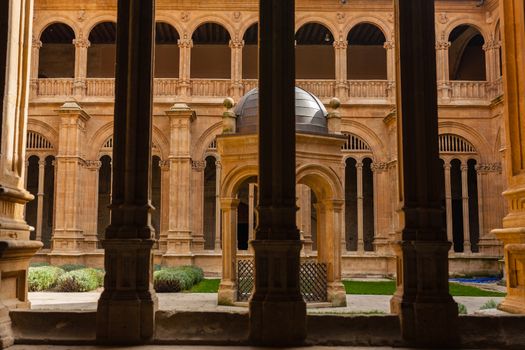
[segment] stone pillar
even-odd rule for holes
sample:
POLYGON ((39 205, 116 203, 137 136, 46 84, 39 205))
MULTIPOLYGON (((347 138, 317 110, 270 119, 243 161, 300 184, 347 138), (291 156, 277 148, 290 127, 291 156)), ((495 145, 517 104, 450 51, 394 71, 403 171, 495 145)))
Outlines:
POLYGON ((87 84, 86 80, 87 76, 87 64, 88 50, 90 46, 90 43, 88 39, 83 37, 79 37, 78 39, 74 39, 73 43, 75 47, 75 65, 74 88, 74 95, 80 97, 86 95, 87 84))
POLYGON ((448 251, 451 243, 447 241, 441 201, 443 184, 439 155, 435 40, 434 1, 395 0, 396 30, 397 92, 398 134, 400 138, 398 145, 398 181, 401 225, 396 246, 397 258, 397 289, 391 301, 392 312, 399 314, 403 339, 408 345, 418 347, 450 347, 458 343, 458 307, 448 292, 448 251))
POLYGON ((452 243, 453 241, 453 221, 452 204, 451 181, 451 164, 447 159, 444 164, 444 168, 445 176, 444 175, 445 183, 445 190, 446 212, 446 220, 447 240, 452 243))
POLYGON ((395 56, 396 58, 395 51, 395 45, 393 41, 386 41, 383 46, 386 50, 387 64, 387 72, 388 88, 387 95, 390 102, 395 103, 395 94, 396 94, 395 90, 396 86, 395 85, 396 65, 395 56))
POLYGON ((157 298, 152 286, 152 248, 154 244, 154 230, 151 224, 151 170, 153 66, 155 0, 118 0, 117 23, 116 92, 114 120, 113 173, 112 188, 111 222, 106 231, 102 245, 105 250, 105 269, 104 290, 98 302, 97 319, 97 340, 102 343, 116 344, 120 343, 133 344, 147 342, 153 337, 155 325, 155 312, 157 308, 157 298))
POLYGON ((525 143, 522 138, 524 128, 525 104, 525 57, 523 53, 525 49, 525 15, 524 4, 522 0, 500 0, 500 8, 501 28, 503 41, 504 95, 505 112, 504 116, 506 135, 505 163, 508 186, 507 190, 503 193, 508 203, 508 214, 503 220, 503 228, 493 231, 504 245, 505 270, 507 278, 507 296, 498 308, 505 311, 515 313, 525 313, 525 274, 523 268, 525 264, 525 208, 523 204, 525 200, 525 143))
POLYGON ((358 240, 357 249, 358 252, 364 252, 364 226, 363 217, 364 209, 363 204, 364 206, 363 185, 363 164, 360 160, 356 163, 357 173, 357 237, 358 240))
MULTIPOLYGON (((248 225, 248 242, 251 242, 254 238, 254 226, 255 222, 254 218, 255 208, 256 203, 255 202, 255 184, 253 183, 249 183, 249 195, 248 200, 249 204, 248 219, 249 224, 248 225)), ((253 248, 251 244, 249 244, 249 251, 253 253, 253 248)))
POLYGON ((347 60, 348 40, 342 39, 333 42, 335 53, 335 62, 336 96, 341 100, 345 101, 348 99, 347 66, 347 60))
POLYGON ((0 291, 0 348, 5 348, 13 344, 14 340, 9 313, 10 308, 29 308, 27 281, 27 273, 29 261, 42 246, 42 242, 30 241, 30 228, 24 220, 24 205, 34 197, 24 188, 25 156, 25 149, 31 53, 31 39, 33 11, 32 0, 7 0, 0 3, 0 150, 0 291))
POLYGON ((191 66, 191 50, 193 46, 193 42, 192 39, 187 37, 187 33, 183 36, 185 37, 178 40, 179 54, 180 54, 179 63, 179 96, 189 97, 191 94, 191 82, 190 78, 191 66))
POLYGON ((36 241, 42 241, 43 217, 44 192, 45 171, 46 159, 42 159, 37 163, 39 164, 38 181, 37 204, 37 210, 36 233, 36 241))
POLYGON ((220 161, 216 161, 216 195, 215 193, 216 201, 216 209, 215 216, 216 214, 215 227, 215 250, 220 252, 221 248, 221 209, 220 192, 222 165, 220 161))
POLYGON ((30 93, 31 97, 36 97, 38 92, 38 84, 39 62, 39 58, 40 50, 42 46, 42 42, 37 38, 33 36, 32 45, 31 63, 30 82, 30 93))
POLYGON ((322 204, 324 212, 324 225, 322 234, 320 236, 323 242, 322 247, 324 254, 319 254, 325 259, 319 261, 326 263, 327 267, 328 297, 328 301, 335 307, 346 306, 346 294, 344 286, 341 281, 341 246, 340 244, 342 232, 343 210, 344 200, 325 200, 322 204))
POLYGON ((450 101, 451 95, 451 89, 449 85, 449 50, 451 43, 445 38, 441 38, 441 40, 436 43, 437 72, 438 94, 439 98, 446 102, 450 101))
POLYGON ((301 184, 297 184, 296 189, 299 209, 297 213, 297 224, 301 232, 303 241, 303 252, 307 257, 312 253, 313 243, 312 239, 311 212, 311 190, 308 186, 301 184))
POLYGON ((260 0, 259 5, 259 117, 259 185, 258 226, 256 230, 256 239, 252 242, 255 252, 255 288, 250 304, 250 338, 253 343, 259 345, 285 346, 302 344, 306 336, 306 305, 300 292, 299 279, 301 242, 299 231, 296 226, 295 121, 295 31, 294 0, 260 0))
POLYGON ((231 94, 236 100, 240 99, 243 95, 243 90, 242 73, 242 57, 243 57, 242 53, 244 45, 244 41, 237 38, 233 40, 230 40, 229 45, 231 52, 231 94))
POLYGON ((84 167, 87 171, 86 172, 84 186, 84 194, 86 197, 82 218, 85 224, 83 247, 84 251, 92 252, 96 250, 98 241, 97 232, 98 206, 99 171, 102 163, 98 160, 92 161, 85 161, 84 167))
MULTIPOLYGON (((191 198, 191 187, 190 182, 191 178, 192 164, 190 153, 191 137, 191 123, 196 117, 195 112, 185 104, 176 104, 166 113, 170 119, 170 153, 168 159, 170 163, 170 182, 169 216, 170 218, 167 241, 167 251, 165 256, 173 255, 180 256, 189 256, 193 245, 198 250, 203 250, 204 246, 204 238, 201 230, 200 235, 192 238, 190 226, 191 220, 190 214, 191 198)), ((205 163, 202 163, 200 171, 202 172, 205 167, 205 163)))
POLYGON ((58 153, 56 157, 56 171, 55 204, 55 216, 52 247, 52 254, 79 254, 82 250, 83 232, 81 223, 84 207, 83 203, 84 187, 82 183, 84 175, 84 161, 82 157, 84 153, 83 145, 85 145, 85 128, 90 116, 75 102, 65 102, 58 111, 60 119, 58 153))
POLYGON ((500 79, 500 51, 501 45, 498 39, 492 38, 483 45, 483 50, 485 51, 486 65, 486 80, 489 82, 488 87, 490 91, 491 97, 497 97, 498 85, 497 81, 500 79))
POLYGON ((462 204, 463 220, 464 242, 464 253, 471 253, 470 228, 469 204, 468 183, 468 165, 462 163, 461 168, 462 190, 462 204))
POLYGON ((236 265, 237 243, 237 209, 239 204, 239 200, 235 198, 221 198, 222 226, 223 230, 222 251, 222 271, 221 280, 218 292, 218 305, 232 305, 237 299, 237 288, 236 273, 237 269, 236 265))
POLYGON ((503 247, 491 230, 501 225, 501 221, 504 215, 504 202, 500 201, 503 190, 503 182, 506 175, 502 175, 502 167, 501 163, 480 163, 476 168, 478 179, 478 203, 480 215, 480 231, 479 247, 480 253, 488 255, 499 256, 503 255, 503 247))
POLYGON ((390 191, 391 182, 392 180, 388 173, 388 163, 384 162, 374 162, 370 168, 373 172, 374 190, 374 216, 375 220, 374 225, 375 229, 374 242, 374 248, 377 253, 382 254, 390 254, 389 248, 390 242, 388 235, 392 219, 391 216, 391 208, 392 202, 395 198, 390 191))

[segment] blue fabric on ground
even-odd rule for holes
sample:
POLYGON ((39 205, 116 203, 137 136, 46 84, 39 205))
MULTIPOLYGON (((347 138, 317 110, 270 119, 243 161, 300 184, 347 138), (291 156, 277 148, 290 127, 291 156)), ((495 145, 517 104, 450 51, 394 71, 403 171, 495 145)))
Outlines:
POLYGON ((496 277, 480 277, 476 278, 452 278, 448 280, 452 282, 471 283, 496 283, 501 280, 500 278, 496 277))

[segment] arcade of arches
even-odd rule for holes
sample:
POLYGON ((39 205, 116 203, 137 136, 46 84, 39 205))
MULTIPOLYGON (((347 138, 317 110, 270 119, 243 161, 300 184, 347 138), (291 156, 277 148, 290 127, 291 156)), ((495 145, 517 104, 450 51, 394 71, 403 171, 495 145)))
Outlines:
MULTIPOLYGON (((199 264, 208 276, 221 276, 219 303, 235 303, 235 261, 240 257, 254 257, 257 271, 255 293, 250 302, 250 339, 259 344, 300 344, 305 336, 303 301, 298 299, 294 272, 301 259, 314 259, 327 265, 328 296, 334 306, 346 303, 341 278, 360 275, 397 276, 398 288, 391 304, 393 312, 401 315, 402 338, 412 344, 455 343, 454 332, 447 334, 457 321, 457 307, 441 283, 450 274, 498 273, 504 256, 509 294, 500 308, 517 313, 525 313, 523 170, 522 117, 524 113, 524 13, 522 0, 488 0, 477 5, 470 1, 437 1, 418 8, 406 0, 395 0, 396 18, 391 1, 381 0, 371 8, 362 2, 296 0, 295 20, 275 29, 262 1, 260 17, 256 2, 231 1, 226 4, 189 7, 187 2, 158 1, 153 14, 144 0, 135 8, 124 1, 92 1, 34 0, 19 0, 0 3, 0 40, 0 67, 0 94, 1 128, 0 220, 2 288, 21 286, 1 300, 5 307, 28 307, 26 277, 29 259, 57 264, 77 263, 106 268, 105 290, 99 302, 97 336, 100 341, 119 342, 133 329, 132 343, 152 338, 156 298, 149 285, 152 262, 169 265, 199 264), (315 104, 315 116, 323 120, 325 131, 297 129, 296 146, 284 138, 292 119, 282 111, 307 110, 299 103, 315 104), (237 108, 259 85, 262 111, 268 112, 258 126, 243 118, 258 109, 249 103, 237 108), (139 12, 146 27, 155 28, 151 44, 129 33, 139 12), (270 327, 269 321, 277 318, 272 302, 289 312, 289 319, 270 327), (129 262, 145 268, 120 281, 122 265, 129 262), (428 310, 438 313, 441 330, 413 319, 429 317, 428 310), (406 28, 421 16, 427 17, 425 35, 406 28), (138 297, 133 307, 122 296, 130 280, 138 297), (309 98, 291 106, 293 82, 309 98), (295 64, 295 81, 292 73, 258 79, 258 72, 286 71, 295 64), (425 276, 424 262, 435 261, 435 271, 425 276), (283 225, 285 237, 277 237, 272 225, 283 225), (421 50, 421 58, 408 54, 410 45, 421 50), (117 19, 129 21, 127 30, 116 26, 117 19), (273 301, 264 299, 280 288, 282 293, 273 301), (116 65, 132 53, 138 60, 116 65), (282 282, 274 282, 279 265, 283 272, 282 282), (287 221, 297 208, 294 230, 287 221), (118 51, 117 38, 129 40, 118 51), (401 56, 410 64, 395 67, 401 56), (432 79, 416 75, 418 67, 432 79), (284 107, 271 105, 263 102, 280 101, 284 107), (269 41, 278 51, 270 55, 269 41), (427 311, 417 307, 425 299, 427 311), (136 74, 142 80, 125 79, 136 74), (142 114, 151 110, 151 120, 142 114)), ((293 0, 267 0, 283 19, 291 18, 293 0)), ((13 342, 12 335, 1 333, 3 347, 13 342)))

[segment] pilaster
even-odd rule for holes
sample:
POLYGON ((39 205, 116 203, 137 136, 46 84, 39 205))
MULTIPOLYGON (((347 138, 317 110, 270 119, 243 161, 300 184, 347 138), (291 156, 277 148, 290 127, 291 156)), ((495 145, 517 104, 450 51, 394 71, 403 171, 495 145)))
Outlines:
POLYGON ((233 40, 230 40, 229 45, 231 52, 231 88, 230 93, 234 99, 238 100, 243 96, 242 69, 242 52, 244 45, 244 41, 237 38, 233 40))
POLYGON ((387 71, 388 89, 387 93, 389 101, 393 104, 395 101, 395 94, 396 96, 395 87, 396 89, 395 82, 396 77, 395 44, 393 41, 386 41, 383 46, 386 51, 387 65, 387 71))
POLYGON ((52 248, 52 254, 66 253, 71 254, 80 254, 82 250, 83 231, 81 222, 84 208, 83 201, 84 187, 82 182, 84 174, 83 146, 85 142, 85 128, 90 116, 75 102, 65 102, 58 111, 60 119, 58 153, 56 157, 56 171, 55 204, 55 217, 52 248))
POLYGON ((237 261, 236 257, 237 253, 237 209, 239 204, 239 200, 235 198, 221 198, 221 213, 223 233, 222 246, 222 271, 221 280, 218 292, 218 305, 232 305, 237 299, 237 283, 236 279, 237 261))
POLYGON ((342 39, 333 42, 335 53, 335 63, 336 95, 340 100, 345 101, 348 99, 347 64, 347 60, 348 40, 342 39))
POLYGON ((450 101, 451 95, 451 89, 449 85, 449 50, 451 43, 443 37, 436 44, 437 73, 438 93, 438 97, 445 101, 450 101))
POLYGON ((42 46, 42 43, 37 37, 33 36, 32 41, 31 67, 30 78, 30 96, 33 97, 37 95, 38 85, 39 62, 40 50, 42 46))
POLYGON ((98 200, 99 182, 99 173, 101 166, 101 162, 98 160, 86 160, 83 165, 85 171, 84 173, 83 192, 86 197, 83 203, 84 209, 82 217, 85 228, 83 238, 83 251, 88 252, 92 252, 96 251, 98 242, 97 233, 98 200))
POLYGON ((180 56, 179 61, 179 95, 185 97, 189 97, 191 94, 191 83, 190 79, 191 65, 191 50, 193 46, 193 42, 191 38, 188 38, 186 33, 183 38, 179 39, 178 43, 180 56))
POLYGON ((87 62, 88 50, 91 44, 87 38, 80 36, 82 37, 72 40, 75 47, 75 62, 74 89, 74 95, 78 97, 84 96, 86 94, 87 84, 86 78, 87 76, 87 62))

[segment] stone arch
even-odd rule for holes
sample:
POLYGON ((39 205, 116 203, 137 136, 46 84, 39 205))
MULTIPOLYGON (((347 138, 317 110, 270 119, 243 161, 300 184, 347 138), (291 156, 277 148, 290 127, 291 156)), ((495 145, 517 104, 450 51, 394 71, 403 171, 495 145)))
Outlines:
POLYGON ((53 127, 46 123, 39 120, 34 119, 30 118, 27 125, 27 132, 31 131, 39 134, 46 138, 53 146, 55 150, 57 150, 58 144, 58 133, 53 127))
POLYGON ((385 146, 383 142, 375 132, 366 126, 358 122, 351 120, 343 120, 342 123, 342 133, 350 133, 355 135, 359 137, 365 141, 369 146, 374 157, 374 159, 381 159, 386 158, 385 146))
POLYGON ((346 24, 342 32, 343 40, 346 40, 348 36, 352 29, 361 24, 370 24, 375 26, 382 31, 386 41, 393 41, 393 30, 383 19, 373 16, 366 16, 362 17, 358 17, 354 18, 346 24))
POLYGON ((257 17, 250 17, 242 23, 240 28, 238 32, 239 33, 239 37, 240 39, 243 38, 246 32, 252 25, 257 24, 259 22, 257 17))
POLYGON ((318 16, 307 16, 297 19, 296 21, 295 26, 295 33, 297 33, 299 29, 308 24, 318 24, 323 26, 330 31, 334 39, 337 37, 338 29, 334 26, 333 22, 326 18, 318 16))
POLYGON ((202 160, 205 158, 205 154, 208 146, 216 136, 220 135, 222 131, 222 122, 218 122, 213 125, 204 131, 199 138, 195 143, 193 157, 197 160, 202 160))
POLYGON ((306 185, 314 191, 318 200, 343 200, 343 186, 339 177, 332 169, 316 164, 304 164, 298 166, 296 170, 296 183, 306 185))
POLYGON ((439 135, 446 134, 453 134, 461 137, 467 141, 472 144, 477 151, 478 155, 480 161, 485 162, 494 157, 494 155, 488 142, 482 135, 472 128, 463 124, 451 121, 439 123, 439 135))
POLYGON ((258 166, 255 164, 245 165, 237 166, 230 171, 225 177, 221 183, 220 190, 221 198, 232 198, 235 196, 243 182, 247 179, 254 176, 258 177, 258 166))
POLYGON ((460 26, 464 25, 471 26, 477 30, 481 35, 486 42, 490 36, 485 27, 481 26, 477 21, 470 19, 462 17, 454 20, 449 23, 443 30, 442 35, 446 41, 454 29, 460 26))
POLYGON ((111 15, 107 14, 104 14, 91 18, 84 24, 83 28, 83 32, 86 33, 86 37, 89 37, 89 35, 94 28, 101 23, 110 22, 116 23, 118 21, 117 20, 116 16, 111 15))
POLYGON ((221 15, 204 15, 195 18, 188 26, 187 34, 190 39, 192 37, 196 29, 202 25, 208 23, 214 23, 219 25, 223 27, 228 33, 231 39, 235 39, 237 34, 235 30, 232 26, 230 20, 221 15))
POLYGON ((155 23, 164 23, 168 24, 174 28, 179 34, 180 38, 184 32, 184 28, 183 27, 180 23, 181 22, 174 19, 174 18, 168 15, 162 14, 157 14, 155 18, 155 23))
POLYGON ((53 17, 48 21, 47 21, 37 28, 34 29, 34 32, 39 34, 37 36, 38 40, 41 40, 42 35, 47 28, 55 24, 62 24, 66 25, 72 29, 74 34, 74 38, 80 38, 82 31, 78 29, 75 22, 70 19, 66 17, 60 16, 55 16, 57 17, 53 17))

